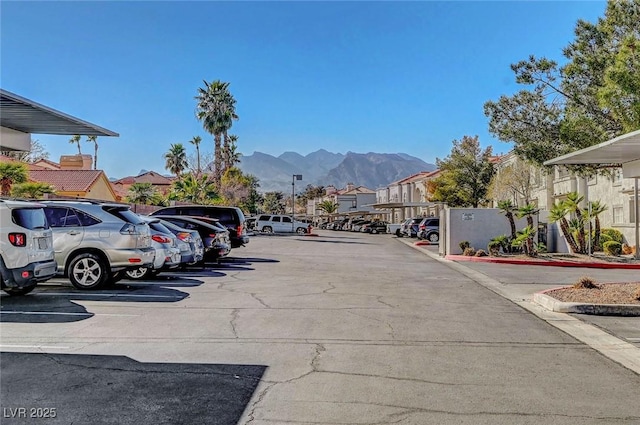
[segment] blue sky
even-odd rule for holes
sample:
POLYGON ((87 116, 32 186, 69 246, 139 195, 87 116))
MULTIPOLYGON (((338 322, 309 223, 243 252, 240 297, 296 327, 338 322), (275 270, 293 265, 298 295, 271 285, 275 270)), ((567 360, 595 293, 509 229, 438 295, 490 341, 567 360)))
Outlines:
MULTIPOLYGON (((322 148, 332 152, 405 152, 431 163, 450 154, 453 140, 478 134, 483 147, 491 145, 496 153, 507 153, 511 147, 489 135, 482 104, 519 90, 509 65, 534 54, 563 62, 562 50, 572 39, 577 19, 594 22, 605 13, 604 1, 396 2, 152 2, 2 1, 0 5, 1 27, 1 87, 6 90, 119 133, 119 138, 99 137, 98 166, 114 178, 135 175, 142 169, 165 173, 163 155, 172 143, 182 142, 190 153, 196 149, 187 141, 201 135, 203 152, 213 152, 213 140, 195 117, 195 95, 204 82, 219 79, 230 83, 230 90, 237 100, 238 120, 230 131, 238 136, 238 150, 248 156, 256 150, 277 156, 288 150, 306 154, 322 148)), ((60 155, 78 153, 68 136, 34 135, 57 162, 60 155)), ((82 142, 83 153, 93 153, 93 145, 82 142)))

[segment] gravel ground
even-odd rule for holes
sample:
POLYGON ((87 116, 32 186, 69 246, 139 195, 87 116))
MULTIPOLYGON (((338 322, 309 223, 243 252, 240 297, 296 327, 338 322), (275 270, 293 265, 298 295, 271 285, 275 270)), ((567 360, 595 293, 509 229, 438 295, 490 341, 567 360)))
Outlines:
POLYGON ((568 287, 545 292, 545 294, 563 302, 572 302, 602 304, 640 304, 640 282, 628 282, 626 283, 611 283, 599 284, 597 288, 588 289, 568 287))

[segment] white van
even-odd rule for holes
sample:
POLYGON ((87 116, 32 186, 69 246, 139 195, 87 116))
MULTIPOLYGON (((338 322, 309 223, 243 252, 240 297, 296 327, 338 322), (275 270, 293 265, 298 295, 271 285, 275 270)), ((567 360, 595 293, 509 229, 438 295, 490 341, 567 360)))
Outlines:
POLYGON ((255 224, 255 230, 265 233, 288 233, 295 232, 299 234, 306 234, 309 230, 309 224, 304 222, 292 219, 292 217, 287 215, 275 215, 263 214, 258 217, 255 224))

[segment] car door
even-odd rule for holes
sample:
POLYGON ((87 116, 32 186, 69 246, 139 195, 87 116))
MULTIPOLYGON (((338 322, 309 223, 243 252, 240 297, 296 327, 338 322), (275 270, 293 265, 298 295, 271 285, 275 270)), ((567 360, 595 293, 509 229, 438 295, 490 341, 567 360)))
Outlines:
POLYGON ((81 243, 84 236, 84 229, 79 218, 74 209, 62 206, 46 206, 44 210, 53 233, 53 245, 56 259, 59 268, 64 266, 68 255, 81 243))

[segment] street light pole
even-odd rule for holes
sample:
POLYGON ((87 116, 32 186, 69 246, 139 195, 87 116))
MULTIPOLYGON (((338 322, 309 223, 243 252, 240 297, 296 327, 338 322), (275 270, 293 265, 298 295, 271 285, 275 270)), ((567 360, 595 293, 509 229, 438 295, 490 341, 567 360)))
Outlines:
POLYGON ((298 180, 302 180, 302 175, 298 174, 293 174, 292 179, 292 231, 293 233, 295 231, 294 227, 295 215, 295 181, 298 180))

